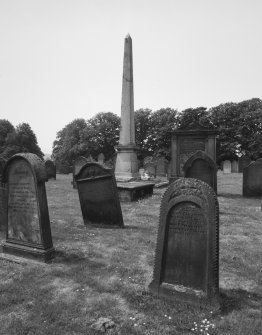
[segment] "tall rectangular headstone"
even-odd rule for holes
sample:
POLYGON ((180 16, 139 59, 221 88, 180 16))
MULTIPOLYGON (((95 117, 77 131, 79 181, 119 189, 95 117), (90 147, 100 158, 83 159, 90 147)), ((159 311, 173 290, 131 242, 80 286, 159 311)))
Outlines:
POLYGON ((203 181, 191 178, 180 178, 169 186, 162 199, 161 203, 159 227, 158 231, 153 280, 149 287, 152 292, 158 296, 163 296, 172 300, 182 300, 195 303, 217 305, 219 290, 219 215, 217 198, 212 188, 203 181))
POLYGON ((6 241, 3 246, 3 252, 15 255, 38 259, 46 262, 53 258, 55 252, 53 247, 46 194, 45 184, 47 177, 44 163, 37 155, 29 153, 21 153, 11 157, 6 164, 3 173, 3 180, 7 185, 7 234, 6 241))
POLYGON ((262 196, 262 161, 258 160, 254 162, 245 167, 243 171, 243 196, 252 197, 257 197, 262 196))
POLYGON ((231 172, 231 162, 229 160, 225 160, 223 163, 223 173, 226 174, 230 174, 231 172))
POLYGON ((120 204, 114 175, 109 170, 104 168, 98 163, 86 163, 75 176, 75 178, 77 185, 81 208, 84 221, 85 224, 91 224, 99 226, 115 226, 122 227, 124 226, 120 204))

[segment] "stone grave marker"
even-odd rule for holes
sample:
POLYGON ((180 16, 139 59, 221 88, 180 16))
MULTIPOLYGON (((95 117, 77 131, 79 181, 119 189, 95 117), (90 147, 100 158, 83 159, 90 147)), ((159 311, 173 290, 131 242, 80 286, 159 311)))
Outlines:
POLYGON ((167 167, 168 161, 164 158, 166 157, 160 157, 157 159, 156 166, 156 175, 159 176, 166 176, 167 174, 167 167))
POLYGON ((244 155, 240 157, 239 160, 239 173, 242 173, 245 167, 247 167, 251 162, 251 158, 249 156, 245 155, 244 155))
POLYGON ((256 196, 262 196, 262 161, 259 161, 259 160, 249 164, 248 166, 244 168, 243 173, 243 196, 249 197, 256 196))
POLYGON ((51 179, 56 179, 56 168, 55 163, 51 160, 49 159, 45 161, 45 166, 48 180, 51 179))
POLYGON ((230 174, 231 172, 231 162, 229 160, 225 160, 223 163, 223 173, 226 174, 230 174))
POLYGON ((75 176, 83 218, 85 224, 94 224, 100 226, 115 226, 122 227, 124 226, 120 204, 114 174, 97 163, 86 163, 75 176))
POLYGON ((3 252, 13 255, 38 259, 46 262, 54 257, 55 251, 53 247, 45 185, 47 178, 44 162, 36 155, 31 153, 22 153, 12 156, 6 163, 3 173, 3 182, 7 183, 7 232, 6 241, 3 245, 3 252))
POLYGON ((97 159, 99 164, 103 165, 105 160, 105 157, 103 153, 101 153, 99 154, 97 159))
POLYGON ((188 178, 195 178, 201 180, 205 182, 213 188, 216 193, 217 193, 217 168, 216 164, 211 157, 210 157, 202 151, 198 151, 190 157, 186 162, 183 167, 185 177, 188 178))
POLYGON ((156 177, 156 167, 155 163, 151 162, 153 163, 148 163, 144 165, 145 172, 146 170, 151 176, 156 177))
POLYGON ((232 173, 238 173, 239 171, 238 162, 239 161, 236 160, 232 161, 231 166, 232 170, 231 168, 232 173))
POLYGON ((219 214, 218 203, 216 195, 212 188, 203 181, 191 178, 181 178, 170 184, 161 201, 160 218, 157 240, 153 278, 149 288, 152 293, 158 296, 162 296, 172 300, 176 299, 199 304, 211 305, 217 306, 219 291, 219 214))
POLYGON ((87 158, 83 156, 80 156, 76 158, 73 165, 73 178, 72 185, 73 183, 73 188, 76 189, 77 187, 75 179, 75 175, 80 171, 81 167, 87 163, 88 162, 89 162, 88 158, 87 158))
POLYGON ((0 231, 5 231, 7 226, 7 192, 6 185, 1 183, 0 184, 0 231))

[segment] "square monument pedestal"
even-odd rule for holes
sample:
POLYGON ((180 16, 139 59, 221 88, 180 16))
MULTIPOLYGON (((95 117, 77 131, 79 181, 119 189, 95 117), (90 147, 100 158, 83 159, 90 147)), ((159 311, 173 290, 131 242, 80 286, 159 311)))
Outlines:
POLYGON ((155 183, 141 182, 134 182, 130 181, 132 182, 117 182, 117 188, 118 192, 119 200, 123 202, 128 202, 135 201, 139 199, 144 198, 148 196, 152 196, 155 183))

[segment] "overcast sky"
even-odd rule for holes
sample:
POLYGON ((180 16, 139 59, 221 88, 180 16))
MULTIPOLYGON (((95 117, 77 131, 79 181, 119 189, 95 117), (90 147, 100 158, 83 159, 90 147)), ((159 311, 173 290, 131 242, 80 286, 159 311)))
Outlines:
POLYGON ((262 98, 262 0, 62 0, 0 0, 0 119, 7 119, 15 126, 22 122, 28 122, 36 135, 43 153, 52 153, 52 144, 59 130, 76 118, 88 119, 99 112, 112 111, 120 116, 124 37, 130 33, 133 43, 134 91, 135 109, 149 108, 154 111, 163 107, 171 107, 180 111, 186 108, 202 106, 210 107, 227 102, 237 102, 255 97, 262 98))

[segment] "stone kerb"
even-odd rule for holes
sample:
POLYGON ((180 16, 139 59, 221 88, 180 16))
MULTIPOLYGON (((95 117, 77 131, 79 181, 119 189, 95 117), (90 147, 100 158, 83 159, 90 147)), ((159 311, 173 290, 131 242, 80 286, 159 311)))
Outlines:
POLYGON ((31 153, 22 153, 12 156, 6 163, 3 173, 3 182, 7 184, 7 228, 6 241, 3 245, 3 252, 15 255, 38 259, 46 262, 53 258, 55 252, 53 247, 50 224, 47 200, 46 195, 45 183, 47 179, 46 171, 44 162, 36 155, 31 153))
POLYGON ((86 163, 75 176, 84 223, 103 227, 110 226, 115 226, 122 227, 124 226, 121 208, 118 195, 116 183, 114 175, 110 171, 110 170, 103 167, 97 163, 86 163))
POLYGON ((198 151, 190 157, 186 162, 183 167, 184 174, 186 178, 195 178, 201 180, 205 182, 214 189, 214 190, 217 194, 217 168, 216 164, 211 157, 208 156, 205 152, 201 151, 198 151))
POLYGON ((162 296, 172 300, 181 300, 194 303, 208 305, 217 306, 219 294, 219 208, 217 198, 212 188, 203 181, 191 178, 180 178, 169 186, 162 199, 160 211, 160 217, 153 275, 153 279, 149 287, 150 291, 157 296, 162 296))
POLYGON ((243 196, 250 197, 262 196, 262 161, 258 160, 254 162, 249 164, 248 166, 243 169, 243 196))

